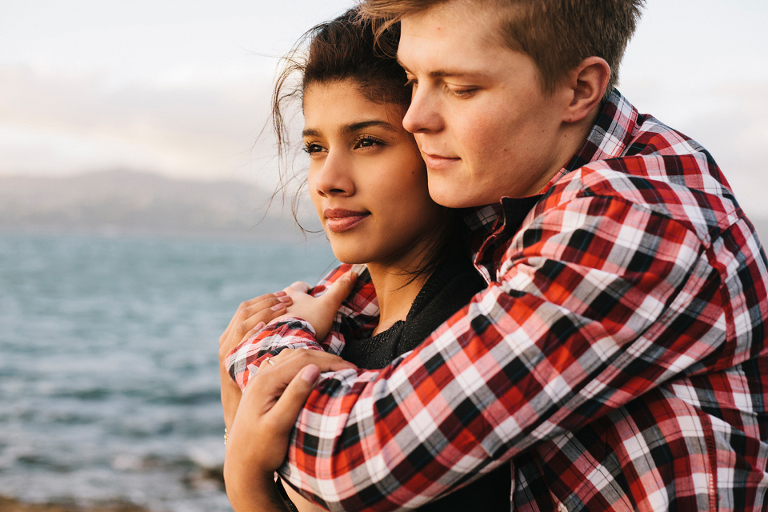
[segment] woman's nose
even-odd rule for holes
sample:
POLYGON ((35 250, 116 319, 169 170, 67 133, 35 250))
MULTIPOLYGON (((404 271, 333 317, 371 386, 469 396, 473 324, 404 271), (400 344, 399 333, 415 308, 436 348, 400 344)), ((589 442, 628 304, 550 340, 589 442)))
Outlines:
POLYGON ((353 166, 349 158, 339 152, 330 151, 319 167, 314 173, 309 172, 315 176, 310 176, 310 184, 319 195, 324 197, 335 196, 349 196, 354 194, 355 190, 353 175, 353 166))

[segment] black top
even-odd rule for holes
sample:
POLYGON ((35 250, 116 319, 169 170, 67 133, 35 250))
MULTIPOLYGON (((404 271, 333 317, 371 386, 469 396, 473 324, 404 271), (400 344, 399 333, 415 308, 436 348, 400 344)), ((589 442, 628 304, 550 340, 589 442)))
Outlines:
MULTIPOLYGON (((380 369, 386 366, 395 358, 414 349, 452 315, 470 302, 475 294, 485 288, 486 284, 475 269, 465 251, 458 251, 439 264, 420 291, 413 303, 405 320, 396 322, 389 329, 367 339, 347 341, 340 356, 364 369, 380 369)), ((508 511, 510 506, 511 472, 509 463, 499 468, 459 490, 419 508, 419 512, 460 512, 478 510, 483 512, 508 511)))
MULTIPOLYGON (((438 266, 422 288, 413 303, 405 320, 396 322, 392 327, 368 339, 347 342, 341 356, 361 368, 368 369, 379 369, 385 367, 396 357, 414 349, 451 316, 469 303, 475 294, 485 288, 486 284, 472 265, 468 254, 456 254, 443 262, 438 266)), ((483 512, 508 511, 510 506, 511 473, 509 463, 503 466, 467 486, 440 499, 429 503, 419 508, 419 512, 442 512, 479 510, 483 512)))
POLYGON ((485 288, 485 283, 472 265, 468 255, 456 255, 445 260, 438 266, 424 285, 415 299, 405 319, 397 322, 388 329, 370 338, 350 341, 345 344, 341 357, 365 369, 380 369, 385 367, 395 358, 414 349, 452 315, 470 302, 471 298, 478 292, 485 288))

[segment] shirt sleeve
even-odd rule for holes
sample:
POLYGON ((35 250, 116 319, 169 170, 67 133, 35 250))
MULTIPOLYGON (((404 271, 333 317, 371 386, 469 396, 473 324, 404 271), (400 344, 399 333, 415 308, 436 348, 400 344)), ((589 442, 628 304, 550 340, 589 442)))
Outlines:
POLYGON ((317 283, 308 293, 313 296, 321 296, 327 288, 348 271, 353 270, 358 274, 358 278, 349 296, 341 306, 335 317, 328 335, 321 341, 316 340, 315 332, 311 325, 300 319, 288 319, 267 325, 260 331, 234 348, 228 356, 227 361, 230 376, 242 390, 248 383, 251 373, 255 372, 266 357, 275 355, 285 349, 296 349, 300 348, 325 351, 336 354, 340 354, 347 338, 354 339, 362 339, 368 337, 373 330, 378 320, 378 304, 372 282, 364 265, 342 264, 332 270, 317 283))
POLYGON ((415 508, 492 469, 537 442, 576 429, 622 405, 710 354, 723 339, 723 306, 717 278, 694 231, 661 211, 614 197, 578 197, 543 213, 517 234, 499 261, 498 278, 414 351, 399 358, 380 371, 347 370, 327 375, 313 392, 298 419, 281 476, 312 499, 332 510, 390 510, 415 508))

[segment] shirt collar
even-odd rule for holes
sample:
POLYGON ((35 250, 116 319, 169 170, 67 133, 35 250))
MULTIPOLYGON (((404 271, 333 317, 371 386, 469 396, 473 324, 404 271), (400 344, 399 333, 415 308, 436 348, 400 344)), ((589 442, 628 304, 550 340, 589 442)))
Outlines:
POLYGON ((475 208, 468 208, 464 218, 467 225, 476 235, 485 236, 492 232, 497 221, 502 213, 502 207, 500 202, 475 208))
MULTIPOLYGON (((614 89, 605 102, 589 135, 584 143, 564 167, 558 171, 541 191, 546 192, 562 177, 572 171, 594 161, 618 157, 626 152, 639 118, 638 111, 622 96, 618 90, 614 89)), ((520 198, 505 197, 498 203, 470 209, 465 217, 465 221, 474 233, 483 237, 499 229, 499 218, 504 224, 504 213, 513 211, 518 212, 524 211, 527 213, 541 195, 520 198)))
MULTIPOLYGON (((554 177, 558 179, 569 172, 595 161, 618 157, 624 154, 632 138, 639 117, 638 112, 615 88, 605 103, 586 141, 559 173, 554 177)), ((553 181, 550 182, 545 189, 549 187, 553 181)))

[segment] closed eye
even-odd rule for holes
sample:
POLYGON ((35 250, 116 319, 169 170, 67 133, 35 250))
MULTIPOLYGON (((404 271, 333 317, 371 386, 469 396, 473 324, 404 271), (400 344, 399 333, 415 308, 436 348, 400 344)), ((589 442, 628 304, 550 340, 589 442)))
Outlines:
POLYGON ((458 98, 468 98, 474 95, 479 89, 470 87, 456 87, 446 86, 446 89, 454 96, 458 98))

